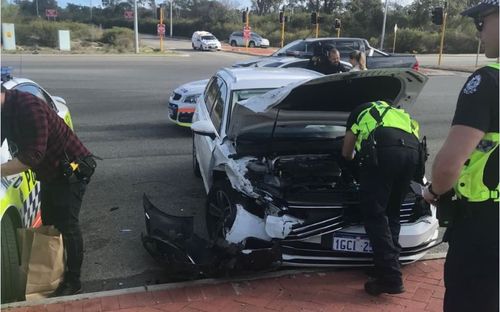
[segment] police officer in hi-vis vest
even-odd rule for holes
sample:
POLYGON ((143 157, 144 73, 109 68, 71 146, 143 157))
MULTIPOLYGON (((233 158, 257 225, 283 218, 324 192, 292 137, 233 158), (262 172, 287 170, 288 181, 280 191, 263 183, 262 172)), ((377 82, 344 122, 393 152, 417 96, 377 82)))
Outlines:
MULTIPOLYGON (((499 66, 498 62, 479 69, 471 75, 460 92, 452 125, 443 146, 436 156, 432 170, 431 184, 424 190, 424 198, 429 202, 436 202, 439 210, 449 212, 441 214, 449 216, 448 227, 444 238, 449 244, 444 270, 444 277, 446 290, 444 298, 444 311, 499 311, 499 140, 499 66), (446 206, 439 197, 453 188, 457 199, 446 206)), ((486 58, 499 58, 499 0, 482 0, 479 4, 463 12, 462 15, 473 17, 484 47, 486 58)))
POLYGON ((351 112, 347 122, 347 128, 343 143, 342 156, 348 160, 353 160, 355 154, 360 163, 359 174, 361 211, 363 216, 365 229, 372 245, 375 268, 374 278, 365 283, 365 291, 372 295, 379 295, 383 293, 397 294, 404 292, 402 277, 399 260, 401 247, 399 243, 400 221, 400 210, 402 202, 409 189, 409 185, 414 175, 419 159, 418 125, 404 110, 393 107, 385 101, 377 101, 360 105, 351 112))

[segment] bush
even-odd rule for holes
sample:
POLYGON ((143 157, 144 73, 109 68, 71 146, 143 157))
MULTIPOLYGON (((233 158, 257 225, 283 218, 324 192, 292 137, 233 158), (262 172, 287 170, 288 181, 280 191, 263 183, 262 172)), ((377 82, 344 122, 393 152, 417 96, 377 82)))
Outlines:
POLYGON ((117 48, 119 52, 124 52, 130 49, 134 46, 133 41, 134 43, 134 33, 131 29, 120 27, 114 27, 103 31, 103 34, 101 38, 101 42, 105 43, 117 48))
POLYGON ((40 19, 23 23, 15 23, 16 43, 20 45, 37 46, 43 46, 55 48, 58 47, 58 30, 70 30, 70 38, 73 40, 77 39, 82 40, 92 40, 93 34, 95 32, 90 25, 79 23, 47 21, 40 19))

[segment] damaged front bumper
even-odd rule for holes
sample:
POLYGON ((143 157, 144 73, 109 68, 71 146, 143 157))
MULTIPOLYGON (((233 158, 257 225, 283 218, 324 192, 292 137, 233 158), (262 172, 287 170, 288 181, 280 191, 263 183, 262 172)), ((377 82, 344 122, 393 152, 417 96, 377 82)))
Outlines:
MULTIPOLYGON (((368 239, 362 225, 348 225, 338 216, 312 223, 306 223, 302 220, 289 215, 260 217, 254 215, 238 204, 234 223, 224 239, 219 239, 215 242, 194 233, 193 224, 193 217, 181 217, 168 214, 155 207, 144 194, 143 200, 146 225, 146 233, 142 237, 144 246, 153 257, 171 271, 193 277, 225 274, 232 270, 247 270, 266 269, 283 265, 316 267, 327 266, 369 266, 373 264, 371 252, 359 252, 355 250, 335 250, 333 240, 338 235, 350 235, 359 240, 368 239)), ((432 216, 423 217, 412 223, 402 224, 400 236, 401 251, 400 258, 401 263, 410 263, 423 257, 428 250, 441 243, 438 239, 438 226, 434 211, 432 216)))

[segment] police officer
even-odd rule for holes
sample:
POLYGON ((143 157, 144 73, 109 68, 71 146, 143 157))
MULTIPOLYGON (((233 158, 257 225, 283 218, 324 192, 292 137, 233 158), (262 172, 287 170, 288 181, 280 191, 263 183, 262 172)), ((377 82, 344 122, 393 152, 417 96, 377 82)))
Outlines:
MULTIPOLYGON (((437 202, 441 210, 447 208, 439 200, 440 196, 453 188, 458 199, 451 204, 449 208, 451 219, 444 238, 449 244, 444 270, 445 288, 444 311, 499 311, 499 156, 498 152, 499 136, 499 64, 495 63, 479 69, 471 75, 460 92, 452 125, 444 144, 436 156, 432 170, 432 183, 424 191, 424 198, 429 202, 437 202)), ((463 15, 473 17, 483 43, 486 57, 491 58, 499 58, 499 0, 483 0, 477 5, 463 12, 463 15)))
POLYGON ((314 48, 314 55, 308 63, 307 68, 321 73, 326 75, 345 72, 347 72, 350 70, 345 65, 340 62, 340 53, 333 45, 327 44, 323 46, 320 41, 314 48))
POLYGON ((359 177, 361 196, 360 200, 365 229, 372 245, 375 268, 374 278, 365 283, 365 291, 372 295, 379 295, 383 293, 396 294, 404 292, 404 288, 400 268, 399 258, 401 247, 399 243, 400 221, 400 208, 415 172, 418 159, 419 142, 418 137, 418 126, 405 111, 393 107, 385 101, 377 101, 360 105, 350 113, 347 123, 347 128, 343 143, 342 156, 348 160, 353 160, 355 153, 360 162, 359 177))

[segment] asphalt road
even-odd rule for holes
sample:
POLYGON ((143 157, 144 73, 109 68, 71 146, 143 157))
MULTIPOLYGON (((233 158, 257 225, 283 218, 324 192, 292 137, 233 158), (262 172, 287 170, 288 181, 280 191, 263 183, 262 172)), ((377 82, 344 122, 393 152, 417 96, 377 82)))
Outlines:
MULTIPOLYGON (((86 247, 83 268, 84 289, 88 292, 172 281, 141 246, 140 234, 144 229, 142 206, 142 194, 147 193, 155 204, 161 208, 176 214, 195 214, 202 209, 205 196, 201 181, 191 174, 191 134, 189 130, 169 123, 167 119, 167 97, 176 86, 189 81, 207 78, 219 68, 249 57, 242 55, 219 52, 197 52, 181 48, 176 56, 120 56, 98 55, 87 56, 75 55, 2 55, 2 64, 15 67, 15 75, 28 77, 40 83, 52 94, 65 98, 72 113, 75 130, 84 143, 97 155, 103 158, 89 187, 82 207, 81 220, 86 247)), ((465 81, 467 75, 463 73, 434 71, 415 106, 409 110, 421 124, 421 132, 428 136, 431 155, 431 163, 448 130, 459 90, 465 81)), ((444 245, 433 252, 443 251, 444 245)))

